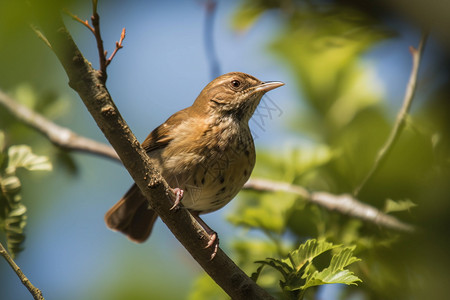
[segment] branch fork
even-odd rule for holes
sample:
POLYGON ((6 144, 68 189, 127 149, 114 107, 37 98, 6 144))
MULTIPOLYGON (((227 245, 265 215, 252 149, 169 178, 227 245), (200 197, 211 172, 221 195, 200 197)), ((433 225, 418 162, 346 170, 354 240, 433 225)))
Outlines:
POLYGON ((100 17, 97 11, 97 1, 93 1, 93 14, 91 17, 91 21, 92 25, 91 26, 87 20, 83 20, 66 9, 64 12, 70 16, 74 20, 80 23, 89 29, 93 34, 96 40, 98 50, 99 58, 99 76, 102 82, 106 82, 107 78, 107 74, 106 70, 108 66, 112 61, 116 54, 123 46, 123 41, 126 35, 126 31, 123 27, 120 37, 119 41, 116 41, 115 48, 109 58, 107 58, 107 52, 104 48, 103 41, 101 36, 100 27, 100 17))

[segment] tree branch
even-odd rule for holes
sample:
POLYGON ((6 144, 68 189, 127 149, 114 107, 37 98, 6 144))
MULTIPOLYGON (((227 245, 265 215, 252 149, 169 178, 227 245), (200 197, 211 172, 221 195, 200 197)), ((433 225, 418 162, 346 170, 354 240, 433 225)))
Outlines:
MULTIPOLYGON (((409 232, 413 231, 413 226, 404 223, 392 216, 388 215, 373 207, 359 201, 349 195, 335 195, 324 192, 310 192, 303 187, 282 182, 276 182, 265 179, 252 178, 245 184, 244 189, 249 189, 272 192, 277 191, 283 191, 296 194, 308 201, 331 211, 334 211, 375 224, 379 226, 396 230, 409 232)), ((121 162, 115 151, 109 146, 81 136, 68 129, 55 124, 36 112, 30 110, 12 99, 0 90, 0 105, 4 106, 17 118, 22 122, 42 133, 50 139, 52 143, 67 150, 80 151, 112 159, 121 162)))
POLYGON ((211 250, 204 248, 209 238, 207 234, 186 209, 180 209, 176 211, 170 210, 171 204, 168 196, 172 193, 167 183, 153 165, 116 107, 102 79, 104 75, 93 69, 90 63, 85 59, 73 40, 63 23, 59 13, 56 9, 48 7, 39 11, 39 1, 32 1, 37 9, 38 17, 44 33, 52 48, 69 77, 69 85, 77 92, 99 127, 118 154, 124 165, 152 207, 175 236, 193 257, 220 287, 233 299, 273 299, 270 295, 253 281, 220 249, 214 259, 210 260, 211 250))
POLYGON ((335 195, 325 192, 310 192, 306 189, 300 186, 286 183, 262 179, 253 178, 244 185, 244 189, 250 189, 260 191, 267 191, 271 192, 282 191, 295 194, 307 201, 325 208, 331 211, 336 211, 342 214, 350 216, 383 227, 400 231, 409 232, 413 232, 415 227, 402 222, 390 215, 384 213, 376 208, 361 202, 347 194, 341 195, 335 195))
POLYGON ((30 109, 14 100, 0 90, 0 104, 4 106, 11 114, 27 125, 35 129, 44 135, 54 144, 66 150, 79 151, 97 155, 120 161, 118 156, 114 149, 107 145, 84 137, 77 134, 67 128, 58 125, 44 117, 38 113, 31 110, 30 109))
POLYGON ((410 77, 406 89, 402 106, 398 114, 393 128, 388 138, 383 146, 378 153, 374 163, 372 167, 366 176, 353 192, 354 196, 357 196, 361 190, 379 170, 392 150, 404 128, 405 127, 406 117, 408 113, 415 94, 417 83, 418 72, 423 51, 427 38, 429 32, 425 31, 423 33, 417 50, 411 45, 409 49, 411 53, 413 62, 410 77))
POLYGON ((8 263, 17 275, 21 281, 23 285, 27 288, 32 295, 35 300, 44 300, 44 298, 40 289, 35 287, 25 275, 15 262, 0 242, 0 255, 3 256, 8 263))

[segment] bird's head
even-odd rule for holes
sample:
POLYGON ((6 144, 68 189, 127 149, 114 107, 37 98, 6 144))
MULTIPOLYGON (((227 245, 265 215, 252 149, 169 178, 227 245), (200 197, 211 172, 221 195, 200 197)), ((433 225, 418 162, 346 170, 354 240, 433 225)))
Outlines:
POLYGON ((201 113, 214 114, 218 114, 224 116, 231 116, 236 118, 240 121, 248 122, 253 114, 263 95, 267 92, 283 85, 285 83, 275 81, 263 82, 252 76, 241 72, 232 72, 220 76, 213 80, 205 87, 197 98, 193 105, 194 109, 201 113))

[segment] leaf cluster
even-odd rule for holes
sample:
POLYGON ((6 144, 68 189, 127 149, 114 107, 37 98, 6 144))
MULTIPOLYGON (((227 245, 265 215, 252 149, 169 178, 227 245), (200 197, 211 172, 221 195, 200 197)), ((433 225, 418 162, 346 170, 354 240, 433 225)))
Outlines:
POLYGON ((27 222, 27 208, 23 202, 21 193, 22 185, 21 181, 17 175, 17 170, 21 168, 31 171, 48 171, 52 170, 52 165, 46 156, 39 156, 33 153, 30 147, 26 145, 16 145, 7 147, 4 133, 0 131, 0 186, 1 190, 0 197, 0 229, 5 232, 6 236, 8 250, 13 257, 23 250, 22 244, 25 238, 25 229, 27 222))

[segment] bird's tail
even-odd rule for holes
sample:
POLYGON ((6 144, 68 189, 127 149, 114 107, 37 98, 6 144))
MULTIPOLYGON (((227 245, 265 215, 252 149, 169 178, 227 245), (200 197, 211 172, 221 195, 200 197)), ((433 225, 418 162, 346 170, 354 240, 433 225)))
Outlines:
POLYGON ((105 222, 110 229, 124 233, 132 241, 140 243, 144 242, 149 236, 152 230, 152 228, 158 216, 155 211, 150 208, 146 199, 136 185, 135 183, 123 197, 110 209, 108 211, 105 216, 105 222))

